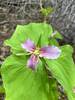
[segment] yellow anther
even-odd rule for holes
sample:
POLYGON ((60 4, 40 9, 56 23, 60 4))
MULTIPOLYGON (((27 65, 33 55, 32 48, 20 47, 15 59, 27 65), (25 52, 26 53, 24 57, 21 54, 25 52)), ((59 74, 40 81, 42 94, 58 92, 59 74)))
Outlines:
POLYGON ((35 55, 39 55, 39 48, 36 48, 36 50, 34 52, 35 55))

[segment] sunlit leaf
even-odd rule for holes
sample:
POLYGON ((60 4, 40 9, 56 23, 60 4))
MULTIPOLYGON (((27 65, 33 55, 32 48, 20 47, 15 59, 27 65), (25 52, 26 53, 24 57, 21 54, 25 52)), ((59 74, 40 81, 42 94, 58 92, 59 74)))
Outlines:
POLYGON ((62 52, 60 57, 58 59, 54 60, 46 60, 46 64, 47 63, 49 67, 48 68, 52 73, 53 75, 59 82, 64 88, 67 94, 69 100, 75 100, 75 92, 74 94, 73 89, 75 86, 75 64, 73 63, 72 54, 72 48, 70 46, 66 45, 61 47, 62 52))
POLYGON ((41 45, 45 45, 48 44, 48 38, 52 33, 52 27, 49 25, 45 23, 31 23, 27 25, 18 25, 15 31, 10 39, 5 41, 5 44, 11 47, 11 51, 16 54, 18 51, 18 53, 22 53, 22 55, 25 51, 22 49, 21 44, 27 40, 28 38, 35 42, 36 46, 39 40, 40 36, 42 37, 41 40, 41 45))
POLYGON ((41 62, 39 63, 37 71, 33 71, 30 69, 26 67, 26 57, 20 57, 20 58, 13 56, 11 56, 7 58, 2 67, 2 75, 4 83, 4 85, 6 93, 6 100, 49 100, 49 95, 50 97, 49 90, 48 78, 47 76, 45 70, 44 72, 44 67, 43 67, 41 62))

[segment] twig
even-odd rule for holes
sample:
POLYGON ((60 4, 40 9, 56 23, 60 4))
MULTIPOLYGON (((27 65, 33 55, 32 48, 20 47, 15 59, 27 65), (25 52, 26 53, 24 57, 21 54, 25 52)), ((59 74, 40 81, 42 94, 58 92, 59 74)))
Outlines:
POLYGON ((0 25, 3 25, 9 23, 9 21, 2 21, 4 22, 0 22, 0 25))

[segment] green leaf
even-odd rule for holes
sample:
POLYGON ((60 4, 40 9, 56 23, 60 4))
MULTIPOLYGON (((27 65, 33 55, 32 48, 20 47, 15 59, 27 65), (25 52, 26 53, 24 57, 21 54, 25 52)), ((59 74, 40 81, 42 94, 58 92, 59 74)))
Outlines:
POLYGON ((39 43, 41 47, 45 45, 48 45, 49 41, 48 39, 52 33, 52 27, 49 25, 45 23, 30 23, 30 24, 22 26, 20 25, 17 26, 16 30, 13 35, 10 39, 5 41, 5 44, 11 47, 11 50, 14 55, 9 56, 4 62, 1 68, 1 70, 4 86, 6 93, 6 100, 30 100, 28 99, 35 100, 52 100, 50 99, 57 100, 57 92, 55 91, 53 92, 54 87, 56 87, 56 84, 52 81, 49 82, 48 76, 41 61, 39 63, 36 71, 33 71, 26 66, 28 57, 26 52, 22 49, 21 44, 27 40, 27 39, 31 39, 37 45, 39 43))
POLYGON ((0 93, 5 93, 5 89, 4 89, 3 85, 0 85, 0 93))
POLYGON ((58 94, 56 86, 56 83, 54 79, 51 79, 49 80, 48 76, 43 66, 42 65, 41 60, 40 63, 38 65, 38 69, 35 71, 33 71, 25 66, 26 61, 26 57, 24 56, 25 57, 21 56, 23 57, 20 56, 20 58, 12 55, 8 57, 3 64, 2 68, 1 68, 3 81, 6 94, 6 99, 4 100, 30 100, 28 99, 33 100, 58 100, 58 94))
POLYGON ((60 57, 58 59, 54 60, 46 60, 47 65, 48 63, 48 68, 52 73, 53 75, 59 82, 64 88, 67 94, 69 100, 75 100, 75 95, 73 90, 75 87, 75 65, 72 58, 72 48, 68 45, 63 46, 61 48, 62 52, 60 57))
POLYGON ((53 33, 52 33, 50 38, 57 39, 63 39, 63 37, 59 32, 55 30, 53 33))
POLYGON ((33 71, 25 66, 26 64, 26 57, 21 57, 21 55, 19 59, 19 57, 12 56, 12 55, 8 57, 4 63, 2 67, 2 76, 3 80, 6 93, 6 100, 50 100, 49 97, 50 99, 49 88, 48 80, 45 70, 44 72, 44 67, 42 65, 41 60, 38 65, 38 69, 35 71, 33 71))
POLYGON ((54 36, 56 38, 63 39, 63 37, 57 30, 56 33, 54 36))
POLYGON ((49 88, 50 94, 49 92, 50 96, 50 100, 58 100, 59 95, 57 87, 57 83, 55 79, 51 78, 53 79, 50 79, 49 84, 49 88))
POLYGON ((59 39, 63 39, 62 35, 57 31, 56 31, 52 33, 49 39, 49 45, 52 45, 59 46, 58 38, 59 39))
POLYGON ((47 45, 48 43, 48 37, 51 35, 52 31, 52 27, 49 25, 45 23, 31 23, 27 25, 18 25, 15 31, 10 39, 5 41, 5 44, 11 47, 11 51, 16 54, 17 53, 21 53, 19 54, 23 53, 22 54, 26 52, 22 49, 21 44, 27 40, 28 39, 32 39, 30 40, 34 41, 35 44, 37 45, 37 44, 41 35, 42 39, 41 37, 41 45, 44 46, 42 45, 47 45))
POLYGON ((50 38, 49 41, 49 45, 52 45, 59 46, 59 44, 55 38, 50 38))

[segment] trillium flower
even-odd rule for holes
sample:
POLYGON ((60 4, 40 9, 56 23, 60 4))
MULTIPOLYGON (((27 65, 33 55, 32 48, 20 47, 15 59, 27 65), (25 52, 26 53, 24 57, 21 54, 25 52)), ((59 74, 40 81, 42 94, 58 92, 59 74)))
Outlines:
POLYGON ((38 64, 39 58, 43 58, 41 57, 45 58, 50 59, 56 59, 60 56, 61 52, 61 51, 58 47, 54 46, 48 46, 42 47, 40 48, 35 45, 34 42, 29 39, 28 38, 25 42, 25 43, 22 44, 22 48, 26 50, 30 55, 30 57, 28 61, 27 62, 27 66, 32 69, 34 69, 32 70, 36 69, 36 65, 38 64))

